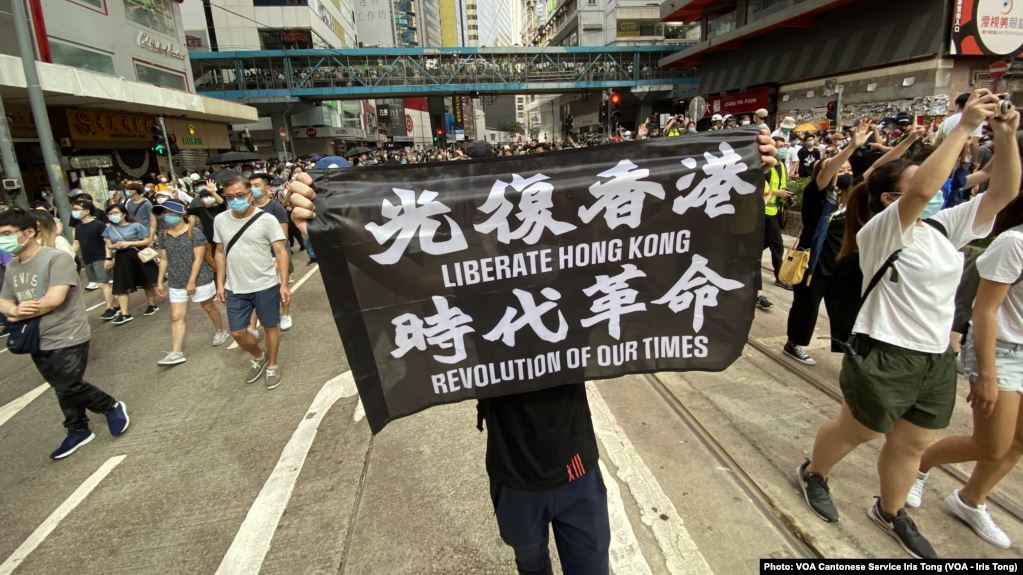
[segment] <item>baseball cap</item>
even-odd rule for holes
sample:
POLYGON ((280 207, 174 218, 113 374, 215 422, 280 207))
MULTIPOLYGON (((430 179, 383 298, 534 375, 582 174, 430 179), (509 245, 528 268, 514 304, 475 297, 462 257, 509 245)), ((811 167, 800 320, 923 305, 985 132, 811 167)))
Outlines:
POLYGON ((169 212, 182 215, 186 213, 186 209, 183 203, 176 200, 169 200, 161 204, 152 207, 152 214, 159 215, 165 212, 169 212))
POLYGON ((711 119, 713 120, 711 121, 722 121, 723 117, 719 114, 714 114, 711 119))

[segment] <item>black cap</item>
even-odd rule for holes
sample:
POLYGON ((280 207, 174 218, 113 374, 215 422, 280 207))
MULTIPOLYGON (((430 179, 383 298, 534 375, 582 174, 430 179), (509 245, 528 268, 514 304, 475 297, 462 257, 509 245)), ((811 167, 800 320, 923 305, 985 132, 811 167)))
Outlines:
POLYGON ((495 156, 494 152, 490 145, 481 140, 475 140, 468 145, 465 149, 466 153, 473 159, 477 159, 493 157, 495 156))

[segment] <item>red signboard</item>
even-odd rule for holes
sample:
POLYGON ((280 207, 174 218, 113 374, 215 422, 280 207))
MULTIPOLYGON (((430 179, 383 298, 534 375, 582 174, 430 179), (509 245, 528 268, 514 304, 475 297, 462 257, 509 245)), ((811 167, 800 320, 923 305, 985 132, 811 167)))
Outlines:
POLYGON ((311 127, 306 130, 306 133, 309 138, 313 138, 316 137, 317 133, 316 129, 311 127))
POLYGON ((992 78, 997 80, 1003 78, 1008 71, 1009 66, 1004 60, 999 60, 992 63, 989 67, 989 73, 992 78))
POLYGON ((745 91, 707 97, 707 117, 716 114, 729 114, 733 115, 750 114, 761 108, 767 109, 770 100, 771 88, 763 87, 745 91))
POLYGON ((413 132, 414 128, 414 123, 412 118, 410 115, 406 114, 405 119, 405 121, 407 133, 409 133, 413 132))
POLYGON ((1020 0, 954 0, 952 13, 950 54, 955 55, 1023 56, 1023 5, 1020 0))

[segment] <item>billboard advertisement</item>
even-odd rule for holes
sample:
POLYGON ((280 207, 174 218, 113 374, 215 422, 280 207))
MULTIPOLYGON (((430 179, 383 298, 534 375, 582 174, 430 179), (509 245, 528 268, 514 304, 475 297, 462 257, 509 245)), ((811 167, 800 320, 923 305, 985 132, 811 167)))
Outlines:
POLYGON ((1023 0, 954 0, 952 20, 950 55, 970 56, 1023 56, 1023 0))

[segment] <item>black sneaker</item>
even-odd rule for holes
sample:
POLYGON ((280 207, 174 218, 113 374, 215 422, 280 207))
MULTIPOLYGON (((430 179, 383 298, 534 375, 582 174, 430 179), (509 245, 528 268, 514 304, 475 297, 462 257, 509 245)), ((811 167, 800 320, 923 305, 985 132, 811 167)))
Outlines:
POLYGON ((143 315, 145 316, 149 316, 154 314, 160 310, 159 306, 153 305, 149 305, 146 309, 143 315))
POLYGON ((790 284, 785 283, 779 280, 775 280, 774 285, 781 288, 786 290, 791 291, 793 290, 793 286, 790 284))
POLYGON ((806 472, 806 469, 810 463, 809 458, 797 468, 797 476, 805 501, 814 513, 824 521, 834 523, 839 521, 839 516, 831 497, 827 480, 817 473, 806 472))
POLYGON ((767 310, 773 308, 774 304, 764 295, 757 296, 756 305, 762 309, 767 310))
POLYGON ((806 365, 812 366, 816 365, 816 361, 808 354, 802 346, 797 345, 790 341, 785 344, 783 349, 784 353, 797 361, 806 365))
POLYGON ((906 513, 904 509, 900 509, 897 515, 890 519, 886 518, 887 514, 880 509, 880 499, 876 498, 875 503, 866 511, 869 518, 883 530, 897 540, 904 550, 914 557, 920 559, 934 559, 939 558, 930 543, 922 535, 913 521, 906 513))
POLYGON ((111 321, 111 324, 117 326, 122 325, 134 320, 132 315, 126 315, 118 313, 116 317, 111 321))
POLYGON ((108 321, 112 320, 116 318, 118 314, 117 310, 113 308, 107 308, 99 318, 104 321, 108 321))
POLYGON ((313 258, 310 258, 307 263, 307 266, 311 266, 317 263, 317 259, 313 258))

